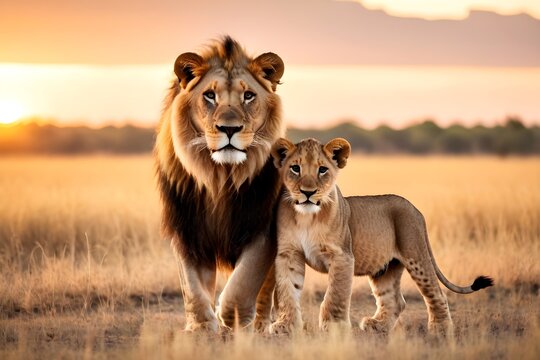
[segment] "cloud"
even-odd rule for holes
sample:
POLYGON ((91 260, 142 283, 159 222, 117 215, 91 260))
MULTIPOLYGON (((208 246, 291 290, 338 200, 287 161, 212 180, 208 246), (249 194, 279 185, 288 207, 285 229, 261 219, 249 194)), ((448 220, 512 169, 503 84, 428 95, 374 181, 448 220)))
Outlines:
POLYGON ((521 13, 525 13, 540 20, 540 2, 537 0, 513 0, 509 1, 491 0, 384 0, 347 0, 350 1, 357 1, 367 8, 372 9, 383 10, 390 15, 404 17, 412 17, 430 19, 464 19, 469 16, 470 10, 480 10, 491 11, 503 15, 513 15, 521 13))

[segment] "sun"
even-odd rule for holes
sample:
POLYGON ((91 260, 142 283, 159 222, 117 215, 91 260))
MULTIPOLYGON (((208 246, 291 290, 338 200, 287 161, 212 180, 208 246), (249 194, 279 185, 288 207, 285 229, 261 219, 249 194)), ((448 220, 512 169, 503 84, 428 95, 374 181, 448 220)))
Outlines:
POLYGON ((8 125, 14 123, 20 119, 25 115, 25 110, 23 106, 18 101, 10 100, 0 99, 0 124, 8 125))

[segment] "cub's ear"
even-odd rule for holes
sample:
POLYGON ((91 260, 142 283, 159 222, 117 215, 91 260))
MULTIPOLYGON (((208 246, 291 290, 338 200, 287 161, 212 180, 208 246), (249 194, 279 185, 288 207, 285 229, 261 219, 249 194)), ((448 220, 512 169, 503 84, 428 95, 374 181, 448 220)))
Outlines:
POLYGON ((284 64, 281 58, 277 55, 273 53, 269 52, 261 55, 252 61, 251 66, 251 70, 256 74, 271 82, 272 86, 272 90, 275 91, 284 72, 284 64))
POLYGON ((279 169, 283 166, 283 162, 287 156, 295 147, 295 145, 287 139, 283 138, 279 138, 272 148, 271 153, 274 163, 275 167, 279 169))
POLYGON ((336 165, 340 168, 344 168, 346 164, 351 151, 351 147, 348 141, 342 138, 337 138, 330 141, 323 147, 324 151, 329 158, 335 161, 336 165))
POLYGON ((204 66, 204 61, 202 57, 195 53, 187 52, 189 53, 184 53, 178 56, 175 62, 174 67, 174 71, 179 80, 181 86, 185 89, 190 81, 194 79, 195 77, 200 76, 206 71, 206 66, 204 66))

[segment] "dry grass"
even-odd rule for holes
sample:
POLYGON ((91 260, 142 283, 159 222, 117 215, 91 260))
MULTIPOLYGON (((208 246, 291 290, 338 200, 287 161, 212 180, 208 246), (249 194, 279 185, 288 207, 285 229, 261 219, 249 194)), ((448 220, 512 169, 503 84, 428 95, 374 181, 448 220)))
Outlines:
MULTIPOLYGON (((426 216, 430 238, 439 265, 449 278, 460 284, 467 284, 480 273, 495 277, 497 287, 469 296, 448 295, 456 326, 457 344, 454 348, 432 346, 425 341, 426 310, 419 295, 406 274, 403 280, 408 307, 397 330, 388 338, 370 337, 357 330, 350 334, 320 334, 315 329, 318 303, 326 283, 326 276, 309 272, 304 297, 305 317, 309 327, 306 335, 295 339, 269 338, 241 332, 228 339, 199 337, 180 332, 183 321, 175 262, 167 242, 159 237, 159 205, 154 188, 152 162, 149 157, 99 157, 0 158, 0 357, 110 357, 207 358, 211 357, 306 358, 398 357, 403 358, 463 358, 508 357, 537 358, 540 353, 540 313, 538 307, 540 268, 537 261, 540 255, 540 158, 355 157, 341 173, 340 185, 345 194, 397 193, 410 199, 426 216)), ((352 316, 355 322, 375 311, 366 279, 356 279, 352 316)))

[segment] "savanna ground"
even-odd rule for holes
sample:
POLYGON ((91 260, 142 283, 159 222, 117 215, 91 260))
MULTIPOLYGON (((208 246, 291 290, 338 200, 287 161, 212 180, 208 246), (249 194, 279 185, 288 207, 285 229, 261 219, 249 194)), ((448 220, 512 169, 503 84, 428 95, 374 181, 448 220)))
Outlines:
POLYGON ((443 272, 455 283, 467 286, 477 275, 484 274, 494 277, 496 286, 471 295, 458 295, 447 292, 455 325, 456 339, 454 346, 434 345, 426 335, 427 314, 423 301, 407 274, 403 275, 406 309, 397 328, 388 337, 368 335, 358 329, 359 319, 374 312, 375 305, 365 278, 355 280, 352 306, 353 332, 321 334, 317 330, 317 312, 326 284, 326 277, 309 271, 303 297, 306 333, 293 339, 258 335, 243 331, 223 336, 194 335, 180 331, 184 324, 182 302, 175 261, 167 241, 159 236, 159 204, 153 181, 151 157, 94 157, 0 157, 0 358, 69 358, 73 357, 186 358, 236 358, 279 359, 343 358, 540 358, 540 319, 539 294, 540 272, 540 158, 446 157, 354 157, 340 175, 340 186, 345 194, 397 193, 408 198, 424 213, 436 259, 443 272))

